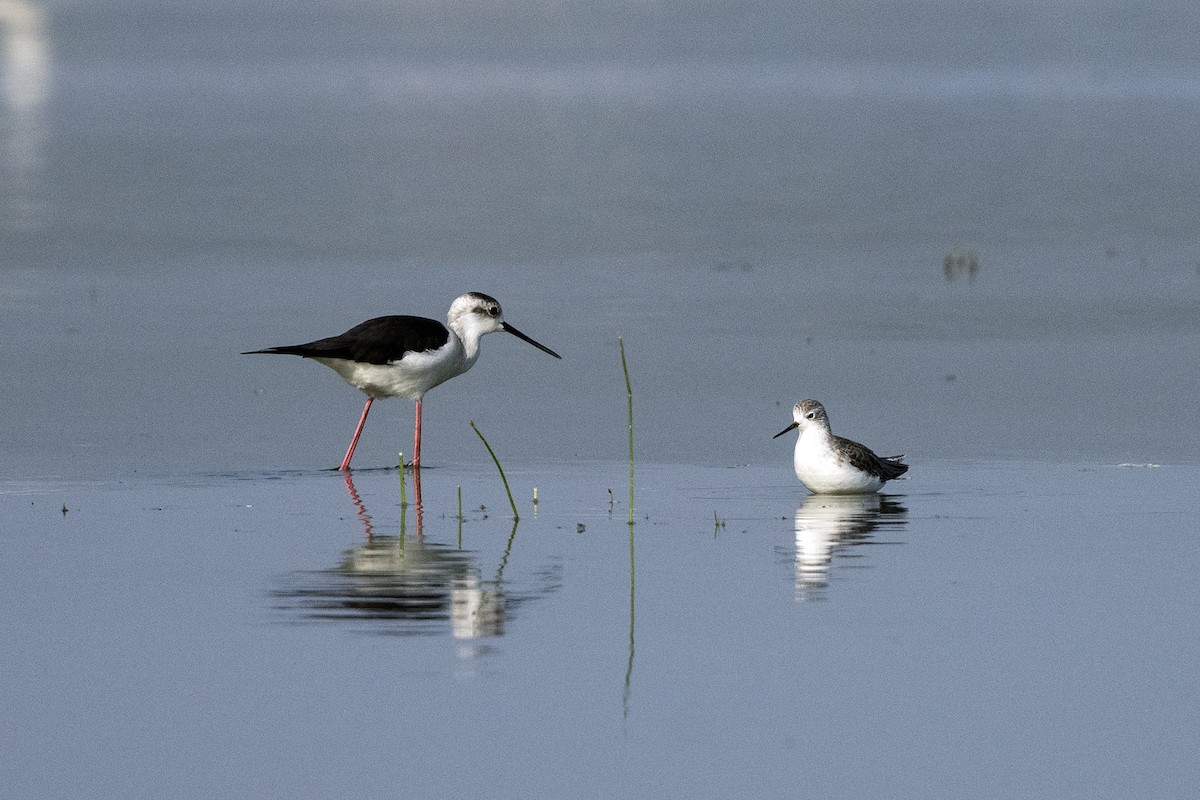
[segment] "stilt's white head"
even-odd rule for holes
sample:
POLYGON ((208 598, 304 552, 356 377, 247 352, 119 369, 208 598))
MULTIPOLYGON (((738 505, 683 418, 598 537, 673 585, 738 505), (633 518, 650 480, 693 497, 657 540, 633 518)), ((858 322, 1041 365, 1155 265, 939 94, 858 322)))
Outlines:
POLYGON ((503 320, 503 313, 499 302, 494 298, 478 292, 469 292, 458 297, 453 303, 448 314, 448 327, 456 333, 463 342, 469 352, 476 350, 480 339, 483 335, 494 332, 505 331, 557 358, 562 358, 558 354, 527 336, 503 320))

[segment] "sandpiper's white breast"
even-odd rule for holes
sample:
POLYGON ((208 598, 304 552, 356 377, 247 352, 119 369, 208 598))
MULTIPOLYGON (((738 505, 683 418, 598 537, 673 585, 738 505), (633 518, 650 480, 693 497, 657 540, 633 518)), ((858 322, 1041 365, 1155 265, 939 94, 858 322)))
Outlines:
POLYGON ((803 431, 797 441, 794 453, 794 469, 799 480, 815 493, 851 494, 877 492, 883 485, 884 480, 856 467, 844 456, 837 451, 833 437, 825 430, 815 428, 803 431))

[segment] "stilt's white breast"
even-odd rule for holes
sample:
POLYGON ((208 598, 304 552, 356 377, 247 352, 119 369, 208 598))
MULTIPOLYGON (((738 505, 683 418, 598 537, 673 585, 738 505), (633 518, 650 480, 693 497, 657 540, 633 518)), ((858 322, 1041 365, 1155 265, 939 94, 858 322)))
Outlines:
POLYGON ((405 353, 402 359, 385 364, 372 364, 334 358, 314 358, 333 369, 348 383, 376 398, 403 397, 412 400, 421 399, 425 393, 435 386, 467 371, 475 360, 467 358, 461 340, 452 332, 446 344, 434 350, 405 353))

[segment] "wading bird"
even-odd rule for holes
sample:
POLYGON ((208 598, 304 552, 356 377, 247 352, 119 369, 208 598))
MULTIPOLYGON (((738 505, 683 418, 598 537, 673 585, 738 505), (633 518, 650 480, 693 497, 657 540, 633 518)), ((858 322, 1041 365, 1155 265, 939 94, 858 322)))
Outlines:
POLYGON ((862 444, 833 434, 826 411, 822 404, 807 398, 793 407, 794 422, 772 438, 777 438, 796 428, 800 430, 794 453, 794 470, 799 479, 811 492, 831 494, 855 494, 876 492, 888 481, 903 475, 910 468, 901 461, 904 455, 881 457, 862 444))
POLYGON ((366 393, 367 401, 339 470, 348 470, 372 404, 376 398, 404 397, 415 401, 415 424, 412 465, 420 467, 422 399, 430 389, 470 369, 479 357, 481 337, 489 333, 505 331, 557 358, 561 356, 522 333, 503 320, 501 306, 496 299, 482 293, 470 292, 459 296, 449 308, 447 325, 432 319, 410 316, 383 316, 366 321, 339 335, 302 344, 248 351, 242 354, 277 354, 296 355, 316 361, 333 369, 348 383, 366 393))

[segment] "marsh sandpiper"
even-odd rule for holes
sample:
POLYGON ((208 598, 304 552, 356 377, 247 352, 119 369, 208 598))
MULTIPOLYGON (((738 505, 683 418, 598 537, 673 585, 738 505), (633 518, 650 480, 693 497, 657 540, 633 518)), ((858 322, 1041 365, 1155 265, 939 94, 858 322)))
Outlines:
POLYGON ((825 408, 817 400, 805 399, 793 407, 793 423, 779 433, 774 438, 798 428, 800 432, 794 452, 794 469, 799 479, 811 492, 829 494, 860 494, 877 492, 888 481, 903 475, 910 468, 902 462, 903 455, 881 457, 862 444, 833 434, 825 408))

